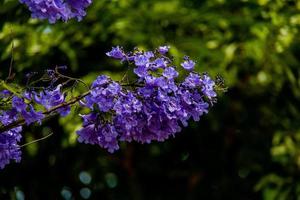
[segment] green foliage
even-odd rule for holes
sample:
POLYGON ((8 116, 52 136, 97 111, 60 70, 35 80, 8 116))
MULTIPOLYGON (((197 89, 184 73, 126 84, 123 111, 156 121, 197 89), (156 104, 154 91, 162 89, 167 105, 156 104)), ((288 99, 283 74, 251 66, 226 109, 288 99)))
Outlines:
POLYGON ((299 130, 294 133, 285 132, 285 133, 280 132, 276 132, 273 137, 273 145, 271 149, 272 160, 279 165, 280 173, 276 174, 273 172, 263 177, 255 187, 256 190, 262 190, 265 199, 299 199, 300 193, 300 183, 298 179, 299 169, 300 171, 300 134, 299 130))
MULTIPOLYGON (((15 0, 0 0, 0 78, 4 80, 8 73, 13 47, 13 69, 16 74, 15 82, 24 86, 24 73, 31 71, 41 72, 56 65, 65 65, 69 67, 68 73, 83 79, 89 84, 99 73, 111 74, 115 79, 121 78, 127 67, 108 59, 104 54, 114 45, 120 45, 128 49, 137 46, 144 49, 151 49, 163 44, 172 45, 171 53, 177 62, 186 54, 197 61, 197 69, 214 75, 221 74, 229 88, 228 92, 222 95, 213 111, 199 122, 186 129, 174 139, 161 144, 141 145, 135 144, 123 145, 120 152, 113 155, 107 154, 98 148, 76 143, 74 133, 80 121, 79 117, 74 115, 63 119, 49 119, 45 125, 55 133, 49 140, 34 144, 33 150, 24 151, 24 157, 21 165, 9 167, 0 173, 0 196, 15 195, 16 191, 23 190, 30 199, 39 199, 43 193, 50 193, 49 199, 56 199, 62 189, 70 187, 74 197, 80 197, 79 189, 83 187, 76 177, 83 170, 88 171, 94 179, 89 186, 92 190, 92 197, 99 195, 109 199, 261 199, 299 199, 300 191, 299 171, 300 163, 300 53, 300 0, 212 0, 208 1, 190 0, 95 0, 83 21, 62 22, 52 25, 45 21, 30 19, 30 12, 15 0), (44 172, 24 176, 28 170, 37 169, 37 165, 44 172), (37 184, 32 189, 27 183, 37 184), (51 189, 47 184, 57 185, 51 189)), ((25 131, 31 132, 24 142, 45 136, 35 126, 25 131)), ((77 88, 75 93, 80 94, 85 88, 77 88)))

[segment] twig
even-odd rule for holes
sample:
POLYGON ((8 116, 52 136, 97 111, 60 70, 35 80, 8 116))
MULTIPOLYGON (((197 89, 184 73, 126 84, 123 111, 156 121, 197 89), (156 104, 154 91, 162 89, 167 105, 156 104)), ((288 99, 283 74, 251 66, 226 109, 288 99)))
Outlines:
MULTIPOLYGON (((56 106, 55 106, 48 110, 43 112, 42 114, 47 115, 48 115, 57 110, 64 107, 74 104, 79 101, 85 97, 90 94, 91 91, 90 90, 74 98, 67 102, 65 102, 56 106)), ((26 123, 25 119, 20 119, 16 121, 4 126, 0 126, 0 134, 11 129, 16 127, 25 125, 26 123)), ((132 83, 128 84, 122 84, 121 86, 137 87, 141 87, 144 85, 134 84, 136 83, 132 83)))
POLYGON ((82 83, 85 87, 89 89, 88 85, 83 81, 81 79, 75 78, 61 74, 58 70, 58 67, 56 67, 55 69, 55 73, 59 76, 57 77, 64 78, 65 78, 69 80, 73 80, 73 81, 82 83))
MULTIPOLYGON (((52 108, 47 111, 43 112, 44 115, 48 115, 57 110, 66 106, 74 104, 79 101, 85 97, 90 94, 90 91, 87 92, 82 94, 83 95, 78 96, 67 102, 65 102, 56 106, 52 108)), ((5 126, 1 126, 0 129, 0 134, 11 129, 16 127, 25 125, 25 119, 20 119, 16 121, 9 124, 5 126)))
POLYGON ((12 73, 13 68, 14 56, 14 41, 13 32, 12 28, 10 29, 11 33, 11 57, 8 76, 6 79, 6 83, 9 79, 10 80, 14 78, 14 75, 12 73))
POLYGON ((21 147, 19 148, 22 148, 29 145, 40 141, 46 139, 54 134, 53 133, 52 131, 51 133, 43 137, 32 141, 24 144, 19 146, 21 147))

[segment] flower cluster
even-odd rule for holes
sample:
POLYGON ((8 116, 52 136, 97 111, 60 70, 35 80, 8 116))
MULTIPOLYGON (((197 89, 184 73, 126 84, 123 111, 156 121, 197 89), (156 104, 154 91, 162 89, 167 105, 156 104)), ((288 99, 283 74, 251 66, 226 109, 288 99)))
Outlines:
MULTIPOLYGON (((111 153, 119 149, 119 142, 124 141, 128 142, 135 141, 141 143, 149 143, 153 141, 163 141, 173 136, 188 124, 189 120, 199 121, 202 115, 206 113, 216 100, 215 83, 206 73, 201 74, 194 71, 196 63, 188 57, 184 58, 179 68, 175 66, 173 60, 168 56, 169 46, 162 46, 155 50, 146 52, 137 50, 126 54, 121 47, 114 47, 106 55, 129 65, 132 69, 133 80, 125 76, 120 82, 116 81, 105 75, 101 75, 93 82, 88 91, 79 96, 67 101, 65 95, 62 91, 62 84, 56 84, 60 74, 57 70, 47 70, 47 75, 51 82, 49 87, 38 92, 32 88, 22 93, 13 92, 6 90, 0 91, 0 168, 2 168, 12 160, 19 162, 21 158, 21 153, 19 144, 21 137, 22 125, 29 125, 35 122, 41 123, 44 118, 53 114, 59 114, 65 117, 70 111, 70 105, 77 103, 89 112, 80 115, 83 119, 82 128, 77 131, 79 142, 94 144, 106 149, 111 153), (179 76, 179 70, 184 71, 185 76, 179 76), (41 110, 36 110, 37 106, 41 110)), ((77 81, 78 79, 70 78, 77 81)), ((66 78, 67 76, 60 76, 66 78)))
MULTIPOLYGON (((17 127, 9 130, 0 134, 0 169, 4 168, 11 160, 16 160, 14 161, 19 162, 21 159, 21 153, 20 148, 18 144, 21 138, 21 136, 20 131, 21 133, 23 127, 19 126, 17 127)), ((17 111, 14 109, 10 110, 0 112, 0 121, 3 125, 7 125, 17 120, 17 111)), ((1 95, 2 94, 3 94, 8 91, 2 91, 1 95)))
MULTIPOLYGON (((65 102, 65 96, 61 92, 61 85, 59 85, 53 89, 48 89, 38 93, 34 91, 27 91, 20 95, 19 96, 8 91, 4 90, 0 92, 1 102, 3 102, 4 106, 3 110, 0 110, 0 125, 5 126, 10 126, 15 123, 18 124, 26 123, 27 126, 35 122, 37 122, 41 124, 41 120, 45 118, 46 114, 57 106, 65 102), (37 111, 34 107, 35 103, 43 106, 45 111, 37 111)), ((2 168, 12 160, 19 162, 21 158, 21 153, 19 144, 21 137, 22 126, 17 126, 9 129, 3 132, 0 132, 0 168, 2 168)), ((64 116, 68 114, 70 110, 70 106, 65 106, 54 110, 64 116)))
POLYGON ((177 67, 173 65, 173 61, 166 55, 169 49, 169 46, 163 46, 154 51, 143 52, 139 51, 132 53, 125 53, 121 47, 114 47, 107 55, 115 59, 132 64, 134 68, 133 70, 138 79, 131 83, 122 83, 111 80, 109 77, 102 75, 95 80, 92 85, 90 94, 81 102, 82 106, 89 108, 90 114, 82 115, 83 121, 83 127, 77 132, 80 142, 99 145, 103 148, 106 148, 109 152, 113 152, 119 148, 118 141, 136 141, 142 143, 149 143, 152 141, 163 141, 179 132, 182 126, 188 126, 188 120, 192 118, 194 121, 198 121, 203 114, 208 112, 209 107, 215 101, 216 95, 214 88, 215 82, 206 74, 200 74, 194 71, 195 62, 185 56, 181 66, 189 73, 182 81, 178 81, 179 73, 177 67))
POLYGON ((86 14, 85 9, 93 2, 90 0, 20 0, 20 2, 27 5, 32 14, 32 18, 47 19, 48 19, 50 23, 55 23, 56 21, 62 19, 60 20, 66 21, 72 18, 76 18, 79 20, 81 20, 83 16, 87 15, 86 14))

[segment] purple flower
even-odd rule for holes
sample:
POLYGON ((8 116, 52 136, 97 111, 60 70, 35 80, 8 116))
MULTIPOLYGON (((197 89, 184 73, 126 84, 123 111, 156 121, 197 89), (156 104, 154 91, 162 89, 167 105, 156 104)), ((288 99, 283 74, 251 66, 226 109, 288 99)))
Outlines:
POLYGON ((28 100, 31 101, 33 97, 33 92, 31 91, 26 91, 23 93, 23 97, 28 100))
POLYGON ((96 121, 99 116, 97 113, 89 113, 91 114, 83 115, 79 114, 82 118, 84 120, 82 126, 85 127, 95 122, 96 122, 96 121))
POLYGON ((147 85, 144 87, 138 88, 138 95, 144 98, 147 98, 152 96, 155 91, 155 88, 151 85, 147 85))
POLYGON ((194 121, 198 121, 200 120, 200 116, 204 114, 204 113, 208 113, 209 104, 207 102, 201 101, 199 102, 195 105, 195 107, 194 112, 191 113, 194 121))
POLYGON ((140 112, 142 107, 142 103, 135 97, 133 93, 129 92, 127 94, 120 97, 116 102, 113 109, 115 110, 118 115, 123 115, 135 113, 140 112))
POLYGON ((85 126, 81 129, 76 132, 79 136, 78 141, 81 142, 92 144, 96 144, 98 141, 98 136, 95 130, 95 126, 94 124, 90 124, 90 125, 85 126))
POLYGON ((97 141, 98 139, 98 145, 108 150, 108 152, 112 153, 117 150, 119 149, 118 141, 117 136, 118 138, 118 133, 113 125, 109 124, 106 124, 97 129, 98 133, 97 131, 98 136, 97 141))
POLYGON ((126 54, 124 54, 122 49, 118 46, 114 47, 113 46, 111 51, 106 53, 107 56, 120 60, 122 60, 126 58, 126 54))
MULTIPOLYGON (((20 132, 22 131, 22 127, 18 126, 20 127, 13 128, 5 132, 1 132, 0 135, 0 169, 2 169, 13 160, 16 162, 20 162, 21 158, 21 153, 19 145, 17 143, 21 140, 21 136, 20 132)), ((15 113, 17 111, 13 110, 15 111, 7 111, 1 112, 0 117, 0 122, 5 125, 7 125, 11 123, 16 120, 17 120, 15 113)))
POLYGON ((60 20, 66 21, 72 18, 77 18, 79 22, 86 14, 85 9, 93 2, 90 0, 20 0, 20 2, 27 5, 32 14, 30 15, 34 18, 44 19, 48 19, 50 23, 55 23, 56 21, 62 19, 60 20))
POLYGON ((23 110, 22 109, 21 114, 25 120, 26 124, 29 125, 32 123, 36 122, 36 121, 40 123, 38 124, 41 124, 41 120, 46 116, 40 112, 36 112, 31 104, 29 106, 29 111, 23 110))
POLYGON ((69 106, 65 106, 57 110, 59 112, 60 116, 64 117, 68 115, 70 113, 71 109, 71 107, 69 106))
POLYGON ((99 76, 98 76, 96 80, 92 83, 92 88, 94 88, 102 86, 108 83, 109 82, 109 78, 105 75, 101 75, 99 76))
POLYGON ((0 92, 0 98, 6 98, 10 96, 11 95, 13 94, 9 91, 7 90, 3 90, 1 91, 0 92))
POLYGON ((82 16, 83 18, 86 14, 85 10, 92 2, 92 0, 65 0, 65 3, 68 4, 71 9, 72 13, 71 18, 75 17, 79 20, 78 21, 82 20, 82 16))
MULTIPOLYGON (((52 108, 61 104, 65 102, 65 98, 64 94, 61 93, 61 89, 62 85, 58 85, 54 90, 45 90, 39 93, 40 94, 35 94, 34 97, 35 102, 43 106, 48 110, 52 109, 52 108)), ((60 116, 65 116, 69 113, 70 109, 69 106, 66 106, 56 110, 62 115, 60 116)))
POLYGON ((167 67, 169 68, 165 68, 163 74, 163 76, 167 78, 168 79, 173 79, 177 77, 178 77, 179 73, 172 67, 167 67))
POLYGON ((214 91, 214 87, 215 83, 209 76, 205 75, 203 75, 202 82, 202 92, 210 99, 217 96, 216 92, 214 91))
POLYGON ((7 132, 8 133, 1 133, 0 138, 0 169, 2 169, 8 164, 9 164, 11 160, 14 160, 16 162, 20 162, 21 158, 21 153, 19 145, 16 142, 15 138, 7 132))
POLYGON ((10 109, 12 110, 8 110, 0 112, 0 121, 3 125, 7 125, 17 120, 18 118, 18 113, 16 109, 10 109))
POLYGON ((164 55, 165 54, 169 51, 170 47, 171 46, 160 46, 158 49, 159 53, 164 55))
POLYGON ((186 86, 190 88, 195 88, 200 86, 202 81, 201 80, 200 76, 198 74, 194 73, 191 72, 185 79, 183 84, 186 86))
POLYGON ((118 137, 118 134, 113 125, 107 124, 97 127, 93 124, 91 124, 77 131, 77 133, 79 136, 78 141, 81 142, 92 144, 96 144, 102 147, 102 148, 106 148, 109 152, 113 153, 115 150, 119 149, 117 137, 118 137))
POLYGON ((148 63, 149 65, 149 57, 146 55, 136 55, 134 58, 135 65, 138 67, 146 67, 147 65, 148 63))
POLYGON ((196 63, 193 61, 188 59, 186 60, 182 63, 181 64, 182 67, 187 70, 193 70, 196 63))
POLYGON ((147 86, 161 87, 165 87, 163 86, 167 85, 166 81, 164 77, 156 77, 149 75, 145 77, 145 82, 147 86))
MULTIPOLYGON (((93 88, 88 96, 85 97, 85 103, 83 103, 83 104, 91 109, 94 109, 96 104, 98 109, 103 112, 107 112, 107 111, 111 110, 114 104, 115 98, 117 96, 121 93, 122 88, 121 88, 120 84, 117 83, 112 81, 112 82, 108 84, 104 84, 105 81, 101 81, 99 82, 102 84, 96 85, 98 84, 94 84, 98 87, 93 88), (105 85, 100 85, 103 84, 105 85)), ((104 80, 103 77, 98 77, 98 80, 102 79, 104 80)))
POLYGON ((105 90, 103 90, 103 94, 106 95, 111 95, 113 96, 119 94, 121 90, 121 86, 117 83, 115 82, 113 82, 109 84, 105 90))
POLYGON ((148 72, 146 67, 144 66, 138 66, 138 67, 134 69, 134 73, 139 77, 142 78, 146 78, 144 77, 148 76, 148 72))
POLYGON ((157 59, 153 62, 152 66, 154 69, 163 68, 167 67, 167 61, 163 58, 159 58, 157 59))
POLYGON ((37 121, 41 124, 41 120, 45 117, 44 116, 41 112, 36 112, 31 104, 29 106, 29 110, 27 110, 28 105, 25 103, 23 99, 16 96, 15 95, 12 99, 12 106, 13 110, 15 110, 21 114, 25 121, 28 126, 30 124, 37 121))
POLYGON ((144 53, 144 56, 148 58, 149 59, 153 58, 154 57, 154 53, 152 51, 148 51, 144 53))
POLYGON ((15 95, 12 99, 12 107, 18 111, 19 112, 20 112, 26 109, 27 108, 27 104, 25 103, 23 99, 16 96, 15 95))

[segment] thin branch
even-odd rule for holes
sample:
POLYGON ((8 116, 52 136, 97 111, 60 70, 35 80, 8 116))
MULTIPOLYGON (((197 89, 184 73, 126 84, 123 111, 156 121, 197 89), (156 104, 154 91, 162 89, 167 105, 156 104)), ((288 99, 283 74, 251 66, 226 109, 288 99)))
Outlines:
POLYGON ((14 41, 13 32, 12 28, 10 29, 11 33, 11 58, 10 63, 8 77, 7 75, 6 81, 10 80, 14 78, 14 74, 12 72, 13 68, 14 56, 14 41))
POLYGON ((48 138, 49 137, 53 135, 53 132, 51 132, 51 133, 43 137, 32 141, 24 144, 19 146, 21 147, 19 148, 22 148, 29 145, 43 140, 48 138))
POLYGON ((89 89, 88 85, 83 81, 81 79, 75 78, 61 74, 58 70, 58 67, 56 67, 55 69, 55 73, 59 76, 57 77, 64 78, 65 78, 69 80, 73 80, 73 81, 82 83, 85 87, 89 89))
MULTIPOLYGON (((45 116, 49 115, 54 112, 61 108, 71 105, 72 105, 79 101, 85 97, 90 94, 91 91, 90 90, 74 98, 67 102, 62 103, 56 106, 55 106, 48 110, 43 112, 42 114, 47 115, 45 116)), ((17 128, 16 127, 25 125, 26 123, 25 119, 20 119, 16 121, 4 126, 0 126, 0 134, 13 128, 17 128)), ((141 87, 144 85, 134 84, 136 83, 132 83, 128 84, 121 84, 121 86, 137 87, 141 87)))
MULTIPOLYGON (((48 115, 57 110, 66 106, 68 106, 74 104, 79 101, 85 97, 90 94, 90 91, 88 91, 84 93, 83 94, 76 97, 67 102, 65 102, 54 107, 42 113, 45 115, 48 115)), ((26 124, 25 119, 20 119, 16 121, 9 124, 5 126, 1 126, 0 129, 0 134, 11 129, 16 127, 25 125, 26 124)))

